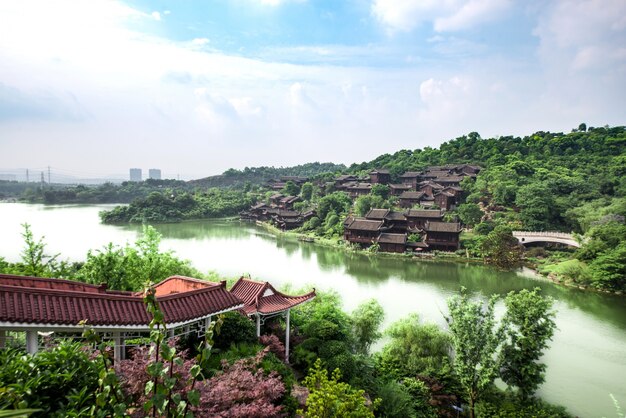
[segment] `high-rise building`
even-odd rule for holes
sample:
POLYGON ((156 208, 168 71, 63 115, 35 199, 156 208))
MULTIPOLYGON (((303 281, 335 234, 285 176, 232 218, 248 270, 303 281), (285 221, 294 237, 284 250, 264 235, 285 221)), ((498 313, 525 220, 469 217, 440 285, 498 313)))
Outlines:
POLYGON ((161 170, 159 169, 149 169, 149 177, 150 179, 161 180, 161 170))
POLYGON ((140 168, 131 168, 130 171, 130 181, 133 181, 138 182, 142 181, 142 169, 140 168))

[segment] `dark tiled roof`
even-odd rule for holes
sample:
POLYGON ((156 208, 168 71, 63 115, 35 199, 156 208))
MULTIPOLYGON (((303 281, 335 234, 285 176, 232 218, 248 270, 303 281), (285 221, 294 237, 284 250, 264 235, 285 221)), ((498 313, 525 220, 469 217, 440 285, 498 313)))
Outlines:
POLYGON ((401 175, 400 178, 415 178, 422 175, 422 173, 420 172, 416 172, 408 171, 401 175))
MULTIPOLYGON (((15 276, 0 275, 0 322, 75 326, 82 320, 86 320, 89 325, 107 327, 135 327, 147 329, 151 319, 146 311, 141 294, 128 292, 112 292, 100 287, 65 280, 25 277, 16 282, 15 276)), ((218 284, 189 291, 157 297, 161 309, 168 324, 188 322, 220 312, 239 308, 242 304, 240 300, 225 290, 225 284, 218 284)))
POLYGON ((390 211, 388 215, 387 214, 386 219, 393 221, 405 221, 406 219, 404 213, 396 211, 390 211))
POLYGON ((427 210, 413 209, 409 209, 409 210, 405 212, 405 216, 408 217, 431 218, 439 219, 443 218, 443 215, 440 210, 427 210))
POLYGON ((292 296, 284 294, 278 291, 268 282, 259 282, 241 277, 233 286, 230 291, 234 295, 243 300, 245 305, 243 309, 246 314, 250 315, 258 312, 265 315, 283 311, 296 306, 315 297, 315 289, 307 294, 299 296, 292 296))
POLYGON ((365 216, 365 218, 373 220, 381 220, 385 218, 388 214, 389 213, 389 209, 371 209, 365 216))
POLYGON ((435 182, 444 183, 456 182, 460 182, 465 178, 462 176, 445 176, 443 177, 438 177, 434 180, 435 182))
POLYGON ((377 241, 378 243, 399 244, 405 244, 407 238, 406 234, 388 233, 382 233, 378 236, 377 241))
POLYGON ((375 173, 382 174, 390 174, 389 170, 387 169, 375 169, 371 171, 370 174, 377 174, 375 173))
POLYGON ((348 190, 371 190, 372 186, 370 183, 357 183, 353 184, 347 185, 348 190))
POLYGON ((422 198, 424 196, 424 192, 419 191, 405 191, 398 197, 401 199, 407 199, 418 200, 422 198))
POLYGON ((409 190, 411 189, 411 185, 407 184, 389 184, 389 188, 392 189, 409 190))
POLYGON ((460 224, 452 222, 430 222, 430 221, 426 223, 425 231, 430 232, 452 232, 456 233, 461 231, 460 224))
POLYGON ((351 230, 357 230, 376 231, 380 229, 383 225, 383 221, 371 220, 360 218, 356 218, 347 226, 344 228, 351 230))
POLYGON ((432 186, 433 188, 442 189, 445 187, 433 181, 424 181, 419 183, 419 187, 421 188, 427 186, 432 186))
POLYGON ((299 212, 295 211, 287 210, 279 210, 278 212, 278 216, 284 218, 294 218, 300 216, 299 212))

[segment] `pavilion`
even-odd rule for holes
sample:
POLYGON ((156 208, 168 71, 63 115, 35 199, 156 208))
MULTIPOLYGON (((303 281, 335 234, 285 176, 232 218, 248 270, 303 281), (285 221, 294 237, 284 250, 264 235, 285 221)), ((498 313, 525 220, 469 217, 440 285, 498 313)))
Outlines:
POLYGON ((285 360, 289 363, 290 323, 290 309, 312 299, 316 296, 315 289, 308 293, 300 296, 293 296, 287 295, 278 291, 268 282, 261 282, 252 280, 248 278, 241 277, 233 286, 230 291, 234 295, 243 301, 245 305, 242 311, 249 317, 255 317, 256 323, 256 331, 257 337, 260 337, 260 325, 267 319, 284 314, 286 323, 285 346, 285 360))
MULTIPOLYGON (((83 321, 106 339, 114 341, 114 359, 119 360, 124 358, 126 340, 144 335, 150 331, 149 325, 151 318, 144 305, 142 292, 133 292, 110 290, 104 285, 94 285, 69 280, 0 274, 0 348, 4 348, 7 332, 25 332, 27 353, 37 353, 39 345, 39 335, 53 332, 74 335, 81 334, 84 328, 83 321)), ((256 331, 259 338, 261 321, 284 313, 286 317, 286 361, 289 353, 290 309, 315 297, 315 290, 302 296, 289 296, 278 291, 269 283, 240 278, 228 292, 225 281, 218 283, 182 276, 172 276, 153 286, 170 337, 196 332, 201 337, 210 324, 212 316, 231 311, 239 311, 247 316, 256 318, 256 331)))
MULTIPOLYGON (((68 280, 8 275, 0 274, 0 347, 4 346, 7 331, 26 332, 26 350, 32 354, 37 352, 39 346, 38 333, 57 333, 80 334, 85 326, 78 324, 82 321, 106 338, 115 341, 114 359, 124 359, 124 341, 149 332, 150 317, 143 302, 143 293, 109 290, 103 285, 94 285, 68 280)), ((215 283, 174 275, 155 286, 157 300, 163 313, 170 336, 186 333, 191 329, 203 335, 214 315, 243 308, 243 302, 227 290, 225 282, 215 283)))

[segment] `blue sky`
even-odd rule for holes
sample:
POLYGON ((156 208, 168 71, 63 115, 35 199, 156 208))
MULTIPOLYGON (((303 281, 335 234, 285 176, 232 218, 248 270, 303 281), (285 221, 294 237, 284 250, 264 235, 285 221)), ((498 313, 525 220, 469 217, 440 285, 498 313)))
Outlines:
POLYGON ((285 166, 314 161, 359 162, 387 152, 433 146, 475 130, 485 137, 497 135, 524 135, 540 130, 567 131, 584 121, 590 126, 624 124, 626 80, 626 3, 622 0, 355 0, 337 1, 295 0, 190 0, 180 1, 62 0, 0 1, 0 155, 0 170, 47 167, 84 176, 125 175, 130 167, 161 168, 165 175, 195 178, 222 172, 227 168, 266 165, 285 166))

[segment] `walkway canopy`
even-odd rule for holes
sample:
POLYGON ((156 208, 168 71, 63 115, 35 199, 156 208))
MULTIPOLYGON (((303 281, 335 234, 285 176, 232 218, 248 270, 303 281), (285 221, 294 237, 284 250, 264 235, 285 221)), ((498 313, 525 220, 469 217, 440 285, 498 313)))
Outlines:
POLYGON ((286 320, 285 351, 285 357, 288 362, 289 356, 290 312, 290 309, 312 299, 316 296, 315 289, 308 293, 300 296, 293 296, 287 295, 276 290, 270 283, 255 281, 241 277, 233 286, 230 290, 232 294, 236 296, 244 302, 243 312, 248 316, 256 318, 256 329, 257 337, 260 337, 260 328, 261 322, 267 318, 279 315, 284 313, 286 320))
MULTIPOLYGON (((0 274, 0 348, 4 343, 6 331, 26 331, 27 350, 32 354, 38 350, 38 332, 81 332, 83 328, 78 322, 84 321, 97 332, 110 334, 116 343, 115 358, 123 358, 123 339, 144 332, 149 332, 150 315, 146 311, 142 293, 108 290, 105 285, 93 285, 67 280, 7 275, 0 274)), ((242 301, 233 294, 227 291, 225 282, 215 283, 175 275, 154 286, 158 301, 171 335, 178 329, 187 329, 194 324, 202 333, 210 321, 210 316, 245 307, 242 301)))

